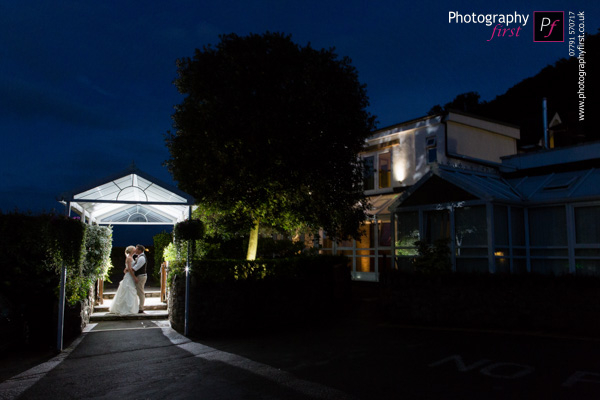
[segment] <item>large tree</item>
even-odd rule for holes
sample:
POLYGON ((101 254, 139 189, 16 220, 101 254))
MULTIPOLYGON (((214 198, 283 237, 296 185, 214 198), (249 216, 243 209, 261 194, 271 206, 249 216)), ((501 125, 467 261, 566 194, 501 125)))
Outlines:
POLYGON ((288 231, 303 225, 314 232, 320 226, 332 237, 356 236, 366 205, 362 191, 362 166, 357 156, 374 127, 375 119, 367 110, 368 98, 349 57, 338 58, 333 49, 318 50, 296 44, 286 35, 268 32, 241 37, 235 34, 221 35, 219 44, 196 49, 194 58, 182 58, 177 61, 178 75, 174 83, 185 99, 175 107, 173 131, 168 133, 166 139, 171 158, 165 163, 181 188, 194 196, 204 207, 226 215, 250 231, 248 259, 255 257, 259 226, 264 225, 288 231))

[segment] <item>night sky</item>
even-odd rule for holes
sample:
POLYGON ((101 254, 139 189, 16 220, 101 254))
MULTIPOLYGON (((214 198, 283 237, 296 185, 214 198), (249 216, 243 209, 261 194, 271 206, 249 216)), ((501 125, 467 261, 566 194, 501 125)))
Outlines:
POLYGON ((422 116, 434 105, 447 103, 460 93, 477 90, 483 100, 489 100, 562 57, 568 57, 568 43, 533 43, 533 11, 585 11, 585 31, 595 34, 600 26, 600 6, 597 1, 496 1, 484 6, 471 2, 414 1, 230 1, 208 2, 202 1, 22 1, 0 1, 0 131, 2 135, 0 162, 3 176, 0 199, 0 211, 63 211, 56 196, 124 169, 133 161, 142 170, 170 184, 173 180, 162 164, 169 157, 163 137, 170 128, 173 106, 182 100, 171 81, 176 77, 175 60, 193 55, 194 49, 218 42, 218 35, 233 32, 242 35, 267 31, 288 33, 296 43, 321 48, 335 47, 339 55, 351 57, 370 98, 370 111, 378 117, 378 126, 383 127, 422 116), (449 23, 449 11, 465 14, 524 14, 530 16, 519 37, 495 37, 489 41, 493 25, 449 23))

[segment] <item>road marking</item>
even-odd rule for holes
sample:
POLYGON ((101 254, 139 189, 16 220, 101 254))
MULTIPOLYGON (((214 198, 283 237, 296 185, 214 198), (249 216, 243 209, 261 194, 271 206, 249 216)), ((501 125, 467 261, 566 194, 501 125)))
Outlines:
MULTIPOLYGON (((458 372, 469 372, 478 370, 483 375, 498 379, 513 379, 522 378, 535 372, 535 368, 531 366, 527 365, 509 362, 493 362, 490 360, 482 359, 471 364, 466 364, 461 355, 456 354, 428 364, 430 368, 436 367, 453 362, 458 372)), ((580 383, 593 384, 600 384, 600 373, 585 371, 576 371, 565 380, 561 386, 564 388, 570 388, 576 384, 580 383)))
POLYGON ((577 371, 569 377, 562 385, 564 387, 572 387, 575 383, 580 382, 592 383, 599 384, 600 382, 600 374, 586 371, 577 371), (589 379, 593 377, 594 379, 589 379))
POLYGON ((454 361, 457 367, 460 372, 467 372, 473 370, 490 362, 491 360, 483 359, 472 364, 468 366, 464 363, 460 355, 454 355, 430 364, 427 366, 431 367, 435 367, 441 365, 450 361, 454 361))
POLYGON ((511 379, 521 378, 534 372, 535 369, 531 366, 513 363, 503 362, 491 364, 486 367, 481 369, 480 373, 494 378, 511 379), (512 369, 516 370, 512 374, 508 373, 494 373, 491 371, 501 368, 509 371, 512 369))
POLYGON ((487 359, 482 359, 469 365, 465 364, 462 357, 459 355, 453 355, 429 364, 428 367, 436 367, 453 361, 456 367, 459 372, 466 372, 473 371, 478 369, 481 374, 494 378, 507 379, 512 379, 521 378, 534 372, 535 368, 528 365, 506 362, 493 362, 487 359))

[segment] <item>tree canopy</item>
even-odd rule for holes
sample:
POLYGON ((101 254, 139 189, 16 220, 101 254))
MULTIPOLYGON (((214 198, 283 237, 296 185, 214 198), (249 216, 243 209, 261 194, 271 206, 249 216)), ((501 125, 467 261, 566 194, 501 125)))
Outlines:
POLYGON ((339 58, 332 48, 319 50, 295 44, 288 35, 268 32, 241 37, 235 34, 221 35, 219 44, 196 50, 193 58, 182 58, 177 61, 178 75, 174 82, 179 92, 186 97, 175 107, 173 131, 167 134, 166 141, 171 156, 166 165, 181 188, 194 196, 206 208, 227 216, 239 226, 256 234, 259 224, 287 231, 303 226, 314 231, 321 226, 333 238, 356 235, 366 207, 362 190, 362 167, 358 155, 375 125, 375 118, 367 111, 368 101, 365 85, 359 83, 357 71, 347 57, 339 58))

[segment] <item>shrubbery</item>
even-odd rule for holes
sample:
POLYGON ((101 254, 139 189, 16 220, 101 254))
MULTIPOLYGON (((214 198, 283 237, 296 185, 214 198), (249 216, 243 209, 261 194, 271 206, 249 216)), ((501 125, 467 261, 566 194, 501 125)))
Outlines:
MULTIPOLYGON (((318 280, 322 276, 331 272, 330 267, 337 265, 347 265, 347 260, 345 256, 313 256, 309 257, 294 257, 281 259, 241 260, 192 260, 190 272, 194 278, 201 282, 224 282, 258 280, 281 280, 304 279, 318 280)), ((184 274, 185 261, 172 261, 169 265, 169 277, 171 278, 175 275, 184 274)))
POLYGON ((112 229, 108 227, 92 226, 84 224, 79 220, 51 214, 31 215, 16 213, 0 214, 0 290, 30 323, 32 336, 54 330, 55 326, 52 322, 58 298, 60 270, 64 262, 67 268, 67 278, 66 295, 68 304, 73 305, 88 297, 93 283, 99 278, 105 276, 110 268, 110 250, 112 246, 112 229))
MULTIPOLYGON (((342 314, 345 306, 349 303, 351 277, 345 256, 315 256, 252 261, 238 260, 199 260, 190 264, 191 283, 189 291, 190 335, 235 334, 265 330, 272 332, 279 329, 328 321, 342 314)), ((170 264, 170 318, 173 329, 183 330, 185 289, 184 262, 170 264)))
POLYGON ((452 272, 452 266, 450 257, 451 253, 449 246, 448 248, 449 240, 450 239, 445 238, 441 239, 436 239, 432 246, 425 241, 416 241, 415 243, 419 256, 414 259, 413 265, 415 272, 429 274, 433 274, 448 273, 452 272))

